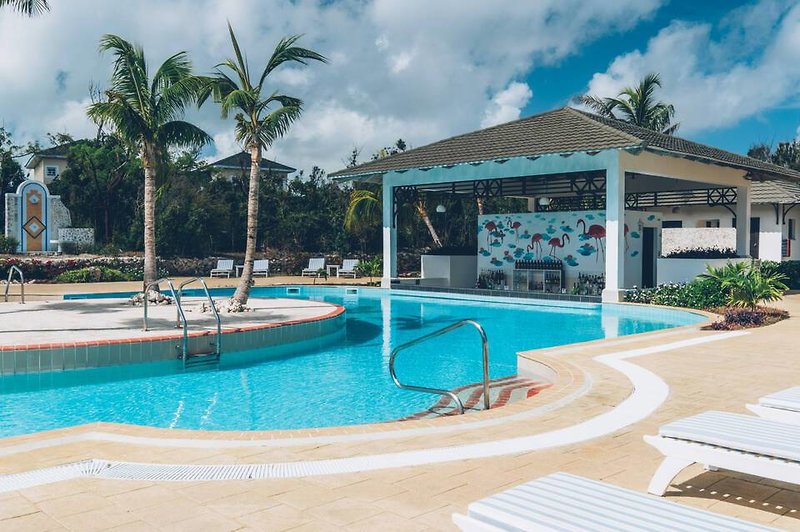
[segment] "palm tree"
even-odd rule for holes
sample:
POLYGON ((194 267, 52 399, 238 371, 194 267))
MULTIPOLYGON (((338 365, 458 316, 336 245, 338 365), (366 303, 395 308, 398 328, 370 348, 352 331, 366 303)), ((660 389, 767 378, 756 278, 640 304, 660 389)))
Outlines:
POLYGON ((20 13, 29 16, 33 16, 38 15, 46 11, 49 11, 49 6, 47 0, 0 0, 0 8, 8 6, 20 13))
POLYGON ((221 105, 221 114, 224 119, 235 110, 235 134, 237 141, 243 144, 250 154, 251 160, 248 200, 246 244, 243 272, 240 281, 228 307, 232 310, 242 310, 247 301, 252 283, 258 224, 260 169, 263 151, 270 147, 275 140, 283 136, 294 121, 302 114, 302 100, 275 91, 265 96, 265 83, 269 75, 284 63, 297 62, 305 65, 311 60, 326 63, 328 59, 316 52, 295 45, 301 36, 297 35, 286 37, 280 40, 258 78, 253 77, 230 24, 228 28, 235 57, 218 64, 212 77, 206 79, 205 89, 199 100, 201 105, 210 95, 221 105))
POLYGON ((155 190, 157 171, 170 147, 200 147, 211 140, 208 134, 196 126, 180 119, 188 105, 194 102, 202 85, 202 80, 192 75, 190 62, 186 52, 180 52, 166 59, 150 79, 143 49, 115 35, 108 34, 101 37, 100 52, 111 52, 115 56, 110 88, 106 92, 106 100, 91 104, 88 109, 88 116, 96 122, 104 122, 112 126, 114 134, 123 141, 139 151, 144 171, 144 287, 157 279, 155 236, 155 190))
POLYGON ((641 127, 669 135, 673 135, 679 127, 679 123, 673 123, 675 111, 673 105, 655 100, 654 94, 657 88, 661 87, 660 75, 656 73, 649 73, 634 87, 626 87, 615 97, 599 97, 591 95, 587 95, 577 98, 578 102, 583 104, 602 116, 622 120, 641 127))
MULTIPOLYGON (((359 231, 365 228, 380 224, 382 217, 382 192, 359 187, 351 192, 344 219, 344 227, 349 231, 359 231)), ((423 198, 419 198, 413 202, 414 210, 426 226, 435 247, 440 249, 443 245, 437 231, 433 225, 423 198)))

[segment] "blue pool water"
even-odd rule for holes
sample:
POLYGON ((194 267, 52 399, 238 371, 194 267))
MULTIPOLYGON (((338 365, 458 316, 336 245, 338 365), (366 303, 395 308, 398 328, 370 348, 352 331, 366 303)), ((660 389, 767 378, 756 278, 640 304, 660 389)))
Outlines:
MULTIPOLYGON (((490 374, 493 379, 515 374, 518 351, 663 329, 703 321, 701 316, 685 312, 614 305, 579 305, 545 306, 536 304, 447 299, 407 295, 367 289, 360 290, 358 296, 346 295, 342 288, 301 287, 299 294, 288 296, 286 287, 254 288, 252 297, 295 297, 316 299, 344 305, 347 309, 346 330, 340 335, 306 341, 301 351, 288 356, 269 350, 247 353, 249 362, 244 364, 239 356, 222 354, 226 363, 216 370, 176 374, 172 363, 157 363, 1 378, 0 383, 0 437, 99 421, 127 423, 161 427, 214 430, 261 430, 335 426, 393 420, 424 410, 438 400, 437 396, 400 390, 393 385, 387 368, 392 347, 467 317, 482 323, 490 341, 490 374)), ((403 353, 398 360, 398 375, 405 382, 450 389, 482 380, 480 344, 476 331, 464 328, 403 353)), ((216 291, 215 298, 227 293, 216 291)))

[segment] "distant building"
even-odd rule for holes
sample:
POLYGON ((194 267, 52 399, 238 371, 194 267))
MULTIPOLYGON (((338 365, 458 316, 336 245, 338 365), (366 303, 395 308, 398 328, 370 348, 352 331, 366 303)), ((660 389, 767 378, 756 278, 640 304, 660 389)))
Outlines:
POLYGON ((56 146, 41 150, 33 154, 25 165, 30 172, 28 178, 48 185, 66 169, 67 165, 67 157, 69 149, 74 143, 66 143, 56 146))
MULTIPOLYGON (((251 157, 249 153, 243 151, 238 153, 214 162, 209 165, 212 169, 216 170, 218 174, 230 180, 236 177, 248 177, 250 173, 251 163, 251 157)), ((260 165, 262 175, 272 174, 286 180, 288 175, 296 171, 296 169, 262 157, 260 165)))

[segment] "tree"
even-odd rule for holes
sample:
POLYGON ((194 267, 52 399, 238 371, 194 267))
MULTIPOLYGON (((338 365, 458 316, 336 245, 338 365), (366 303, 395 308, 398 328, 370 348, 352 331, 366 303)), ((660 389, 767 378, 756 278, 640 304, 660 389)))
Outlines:
POLYGON ((673 123, 675 112, 673 105, 655 100, 655 90, 661 87, 660 75, 656 73, 649 73, 634 87, 626 87, 615 97, 601 97, 590 95, 586 95, 576 98, 578 102, 588 107, 601 116, 622 120, 641 127, 669 135, 673 135, 679 127, 679 123, 673 123))
POLYGON ((21 182, 25 180, 25 173, 21 166, 15 159, 18 155, 14 155, 20 150, 20 147, 14 144, 10 133, 0 126, 0 220, 5 220, 5 193, 14 193, 21 182))
POLYGON ((748 156, 780 166, 800 171, 800 142, 796 141, 780 142, 773 152, 772 147, 766 144, 757 144, 752 146, 748 151, 748 156))
POLYGON ((9 6, 14 10, 28 16, 33 16, 41 14, 49 10, 49 6, 47 0, 0 0, 0 9, 9 6))
POLYGON ((267 95, 265 84, 270 74, 283 64, 295 62, 305 65, 310 61, 328 62, 326 57, 312 50, 295 46, 302 36, 296 35, 281 39, 257 79, 253 77, 248 64, 240 48, 232 27, 228 25, 234 56, 217 65, 213 76, 206 79, 205 89, 199 100, 201 104, 211 95, 220 105, 222 118, 226 118, 235 110, 235 137, 250 152, 251 160, 248 199, 246 240, 244 264, 241 279, 228 307, 233 310, 243 309, 248 299, 253 277, 253 269, 257 240, 259 205, 259 191, 262 154, 277 139, 283 136, 302 111, 302 100, 275 91, 267 95))
POLYGON ((155 227, 155 192, 157 173, 170 147, 200 147, 211 140, 208 134, 196 126, 180 119, 188 105, 196 100, 201 84, 201 79, 192 75, 190 61, 186 52, 178 52, 164 61, 150 79, 144 52, 140 46, 131 43, 116 35, 106 34, 100 40, 100 51, 111 52, 115 56, 110 88, 106 91, 107 99, 89 105, 88 114, 95 122, 108 124, 113 128, 114 134, 124 142, 136 148, 140 155, 144 172, 144 287, 157 279, 155 227))

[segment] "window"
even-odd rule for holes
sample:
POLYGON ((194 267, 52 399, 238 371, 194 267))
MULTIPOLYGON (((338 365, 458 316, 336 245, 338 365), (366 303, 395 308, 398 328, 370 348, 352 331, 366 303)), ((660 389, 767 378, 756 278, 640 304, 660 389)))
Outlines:
POLYGON ((796 219, 788 219, 787 224, 787 238, 790 240, 795 240, 796 238, 796 219))
POLYGON ((720 226, 720 220, 718 219, 715 219, 711 220, 705 220, 704 225, 707 228, 719 228, 720 226))
POLYGON ((58 176, 58 167, 56 166, 46 166, 45 169, 45 177, 50 178, 54 178, 58 176))
POLYGON ((662 228, 666 229, 667 228, 682 228, 682 221, 680 220, 666 220, 662 221, 662 228))

